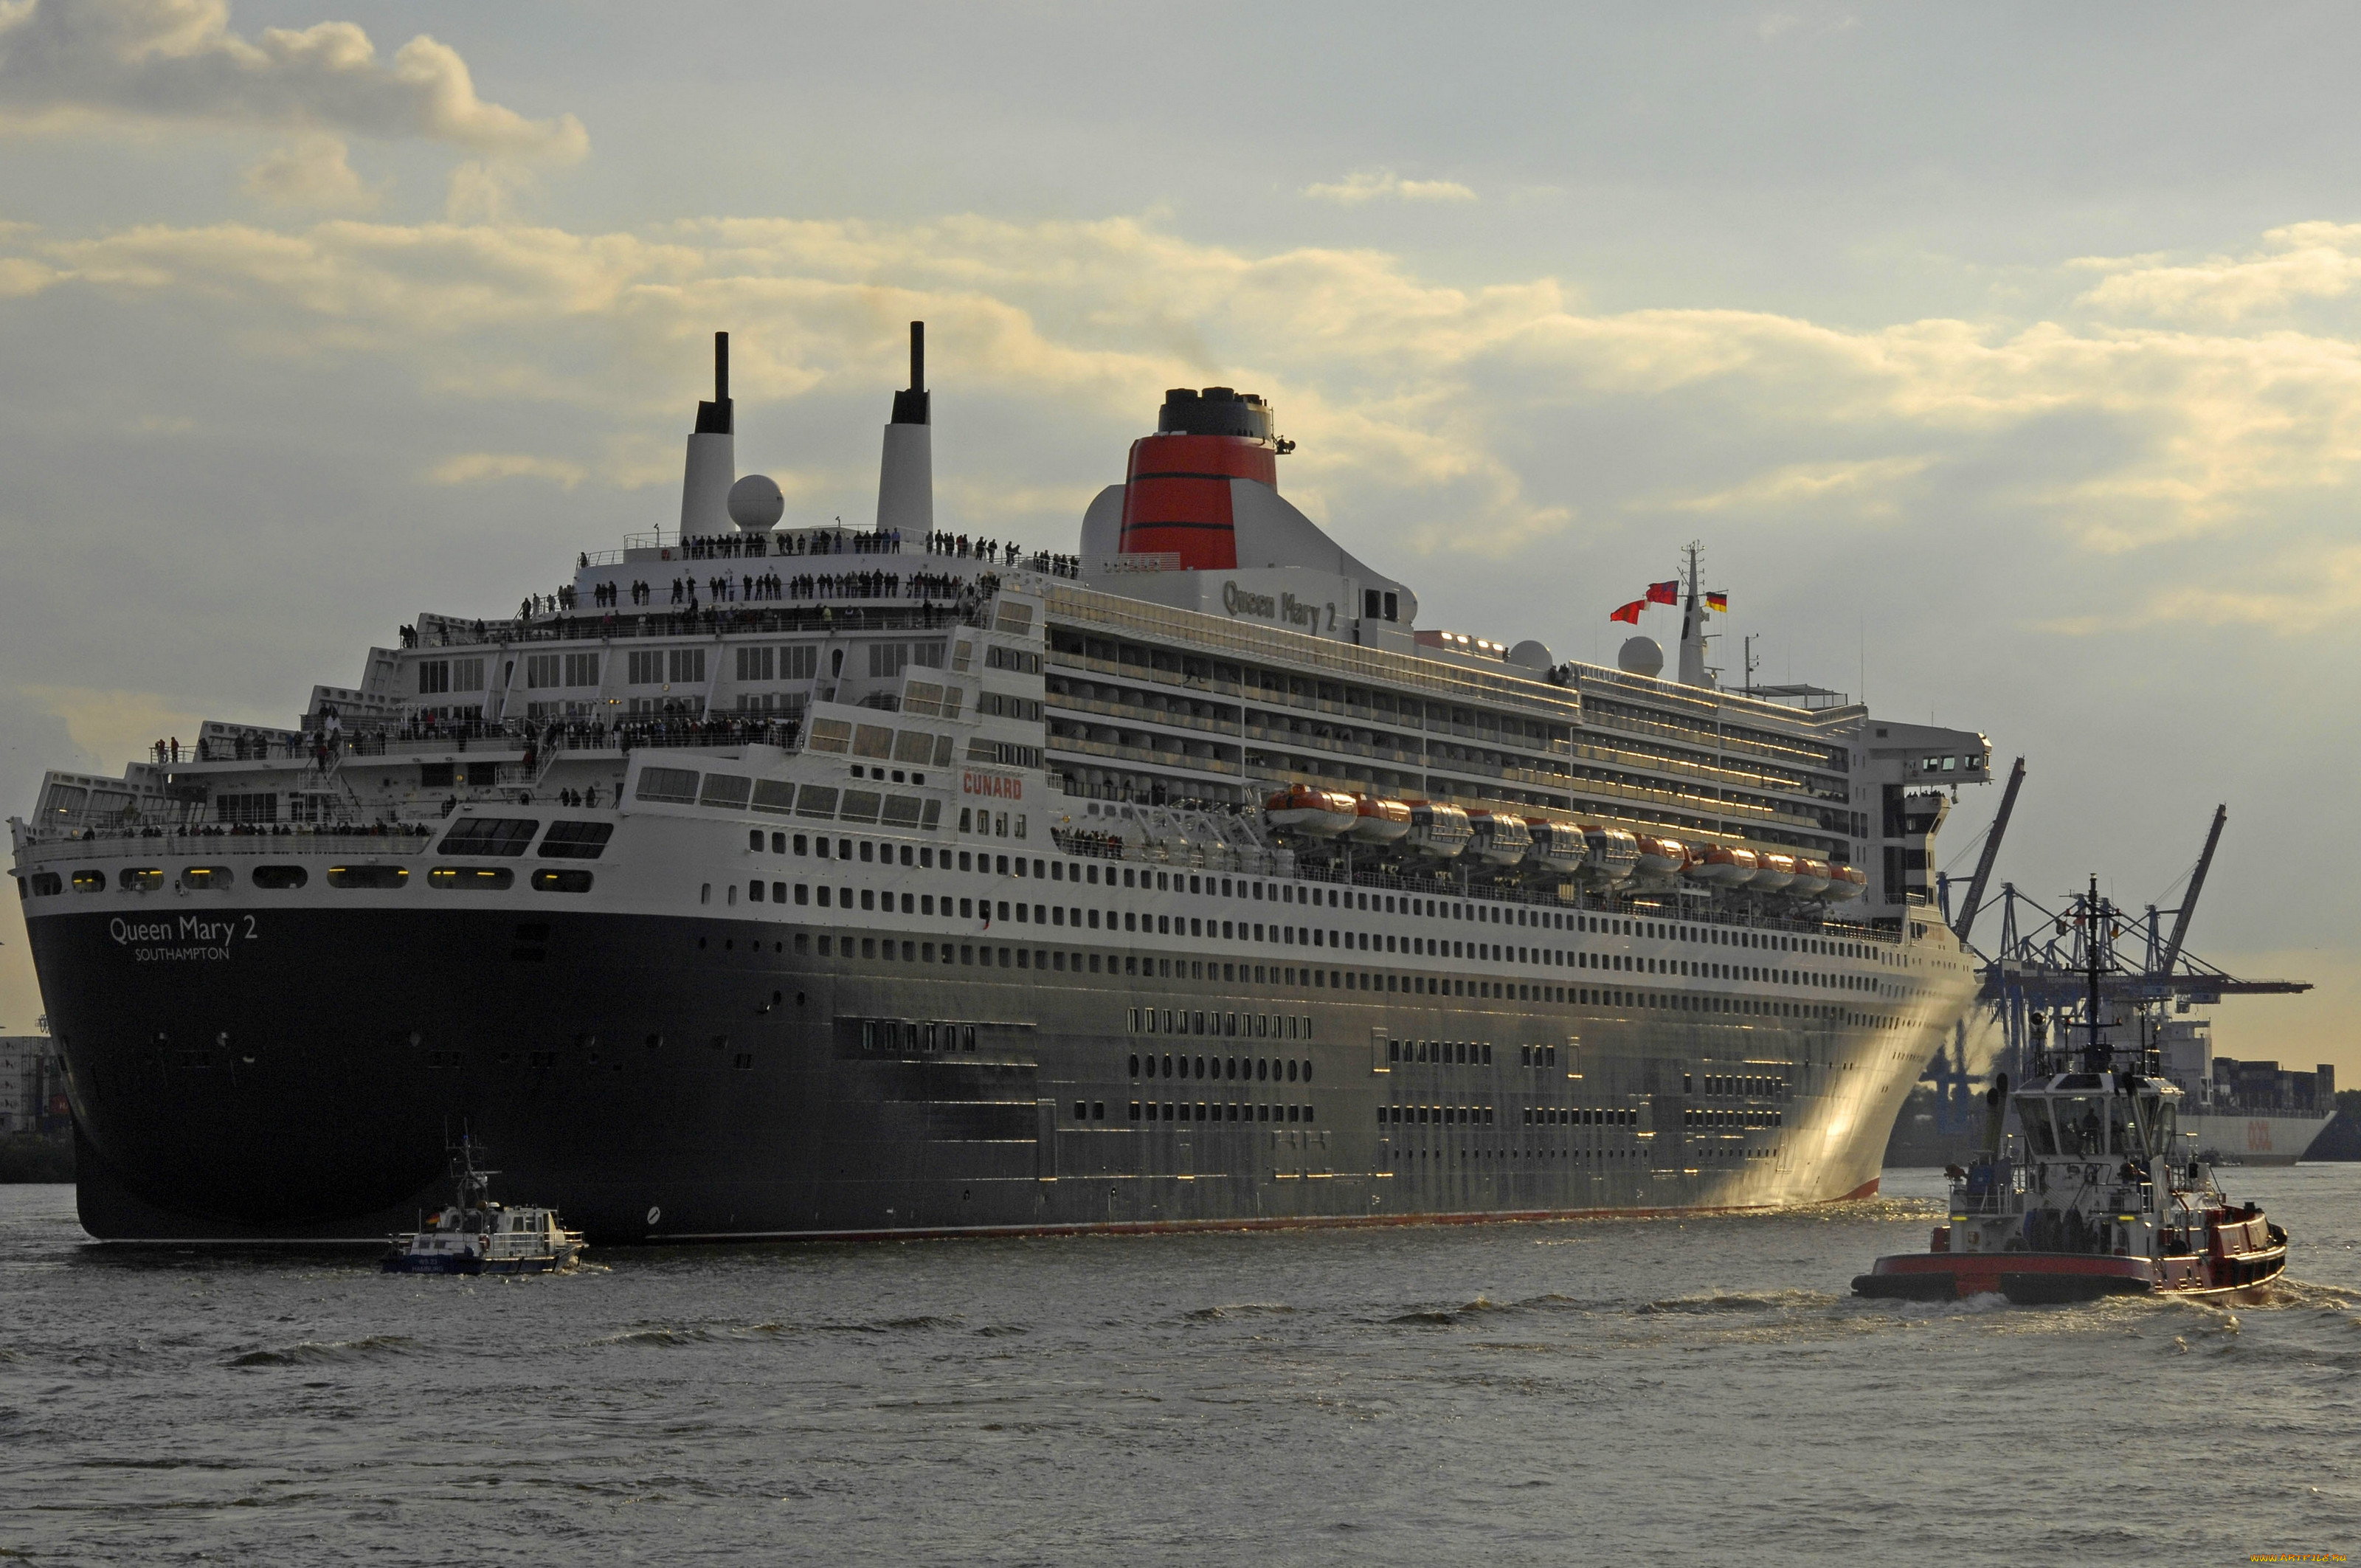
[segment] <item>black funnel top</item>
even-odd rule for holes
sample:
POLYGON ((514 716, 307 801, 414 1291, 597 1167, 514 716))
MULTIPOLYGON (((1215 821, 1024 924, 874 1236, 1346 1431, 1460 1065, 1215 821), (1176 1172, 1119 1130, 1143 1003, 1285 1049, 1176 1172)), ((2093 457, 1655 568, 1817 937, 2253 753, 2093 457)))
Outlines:
POLYGON ((732 403, 729 392, 729 354, 727 332, 715 332, 715 396, 713 400, 699 402, 696 433, 701 434, 715 433, 729 434, 733 433, 732 403))
POLYGON ((1241 394, 1228 387, 1212 387, 1199 390, 1186 388, 1170 389, 1159 414, 1159 433, 1232 436, 1268 441, 1272 437, 1272 416, 1268 406, 1258 394, 1241 394))
POLYGON ((929 399, 925 386, 924 365, 924 322, 911 322, 910 326, 910 388, 895 393, 892 423, 927 425, 929 422, 929 399))

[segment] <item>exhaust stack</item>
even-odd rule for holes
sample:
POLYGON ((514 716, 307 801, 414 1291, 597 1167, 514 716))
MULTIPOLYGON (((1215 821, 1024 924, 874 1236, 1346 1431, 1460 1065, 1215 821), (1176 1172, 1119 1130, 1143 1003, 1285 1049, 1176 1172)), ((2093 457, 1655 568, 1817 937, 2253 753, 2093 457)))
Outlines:
POLYGON ((931 467, 929 399, 924 384, 924 322, 910 323, 910 387, 895 393, 892 422, 884 428, 876 525, 880 532, 898 529, 914 539, 932 529, 931 467))
POLYGON ((729 391, 728 333, 715 332, 715 395, 711 401, 700 401, 694 433, 687 439, 680 530, 683 536, 722 533, 730 524, 727 499, 735 479, 732 402, 729 391))

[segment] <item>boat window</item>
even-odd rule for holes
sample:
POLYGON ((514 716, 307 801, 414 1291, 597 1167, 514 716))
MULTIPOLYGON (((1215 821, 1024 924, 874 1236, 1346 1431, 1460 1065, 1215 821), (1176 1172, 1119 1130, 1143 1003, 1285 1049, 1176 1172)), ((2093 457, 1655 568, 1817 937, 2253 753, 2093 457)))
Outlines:
POLYGON ((566 893, 588 893, 592 885, 592 873, 587 870, 551 868, 536 869, 532 877, 532 887, 537 891, 566 893))
POLYGON ((2151 1130, 2150 1147, 2169 1157, 2177 1135, 2177 1107, 2173 1102, 2158 1098, 2147 1101, 2147 1121, 2151 1130))
POLYGON ((61 878, 57 872, 35 872, 27 879, 20 880, 20 887, 28 896, 40 895, 51 895, 62 893, 64 883, 61 878))
POLYGON ((2050 1120, 2048 1103, 2044 1101, 2020 1100, 2017 1103, 2017 1113, 2031 1151, 2035 1156, 2052 1156, 2058 1152, 2050 1120))
POLYGON ((611 823, 560 820, 553 823, 539 849, 540 858, 598 859, 615 830, 611 823))
POLYGON ((94 870, 76 871, 72 876, 72 885, 77 893, 96 893, 104 891, 106 883, 104 873, 94 870))
POLYGON ((750 776, 716 773, 705 773, 700 804, 728 809, 743 809, 747 806, 752 781, 750 776))
POLYGON ((644 801, 695 804, 699 775, 696 770, 689 770, 647 766, 642 769, 636 786, 636 798, 644 801))
POLYGON ((407 884, 408 869, 399 865, 368 864, 349 866, 331 866, 326 872, 328 886, 340 889, 398 889, 407 884))
POLYGON ((180 879, 182 885, 192 890, 218 890, 231 887, 235 879, 231 868, 225 866, 192 866, 183 868, 180 879))
POLYGON ((2058 1100, 2055 1104, 2059 1153, 2070 1156, 2090 1156, 2104 1153, 2104 1128, 2099 1114, 2097 1100, 2090 1097, 2078 1096, 2058 1100))
POLYGON ((2110 1148, 2112 1152, 2131 1155, 2140 1155, 2146 1152, 2137 1135, 2136 1124, 2129 1098, 2116 1095, 2109 1102, 2110 1148))
POLYGON ((504 890, 513 884, 513 872, 504 867, 494 868, 462 865, 439 865, 429 870, 428 878, 430 885, 438 888, 454 888, 484 891, 504 890))
POLYGON ((299 889, 306 885, 309 877, 305 868, 300 865, 259 865, 251 870, 251 879, 257 888, 277 891, 299 889))
POLYGON ((468 817, 456 824, 445 836, 439 848, 445 855, 521 856, 525 852, 540 826, 538 819, 499 817, 468 817))

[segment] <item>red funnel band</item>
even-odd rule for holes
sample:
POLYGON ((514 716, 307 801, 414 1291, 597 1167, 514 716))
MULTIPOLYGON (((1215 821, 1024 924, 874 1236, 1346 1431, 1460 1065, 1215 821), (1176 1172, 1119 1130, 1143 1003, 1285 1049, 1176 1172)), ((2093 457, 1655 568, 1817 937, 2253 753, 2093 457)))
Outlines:
POLYGON ((1130 455, 1119 551, 1123 553, 1168 553, 1177 555, 1184 570, 1234 569, 1237 565, 1230 494, 1232 478, 1248 478, 1276 488, 1275 454, 1267 444, 1236 437, 1175 434, 1148 436, 1134 443, 1130 455))

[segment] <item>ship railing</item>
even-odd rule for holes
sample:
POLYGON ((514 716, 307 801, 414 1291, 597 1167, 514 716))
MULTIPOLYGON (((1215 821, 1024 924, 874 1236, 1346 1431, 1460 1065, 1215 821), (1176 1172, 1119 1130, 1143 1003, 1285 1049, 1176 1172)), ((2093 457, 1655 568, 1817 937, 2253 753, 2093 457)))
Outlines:
POLYGON ((682 638, 734 635, 785 635, 815 632, 932 630, 957 624, 979 625, 978 611, 966 608, 972 594, 950 590, 913 602, 854 599, 730 602, 719 608, 573 611, 544 619, 485 620, 479 632, 475 623, 444 622, 403 640, 406 648, 421 651, 533 642, 587 642, 646 638, 682 638))
POLYGON ((54 863, 143 856, 196 861, 213 856, 309 855, 413 855, 423 852, 437 835, 424 824, 401 824, 380 834, 356 828, 321 829, 301 827, 247 833, 186 830, 155 835, 116 834, 90 839, 27 839, 19 850, 22 862, 54 863))

